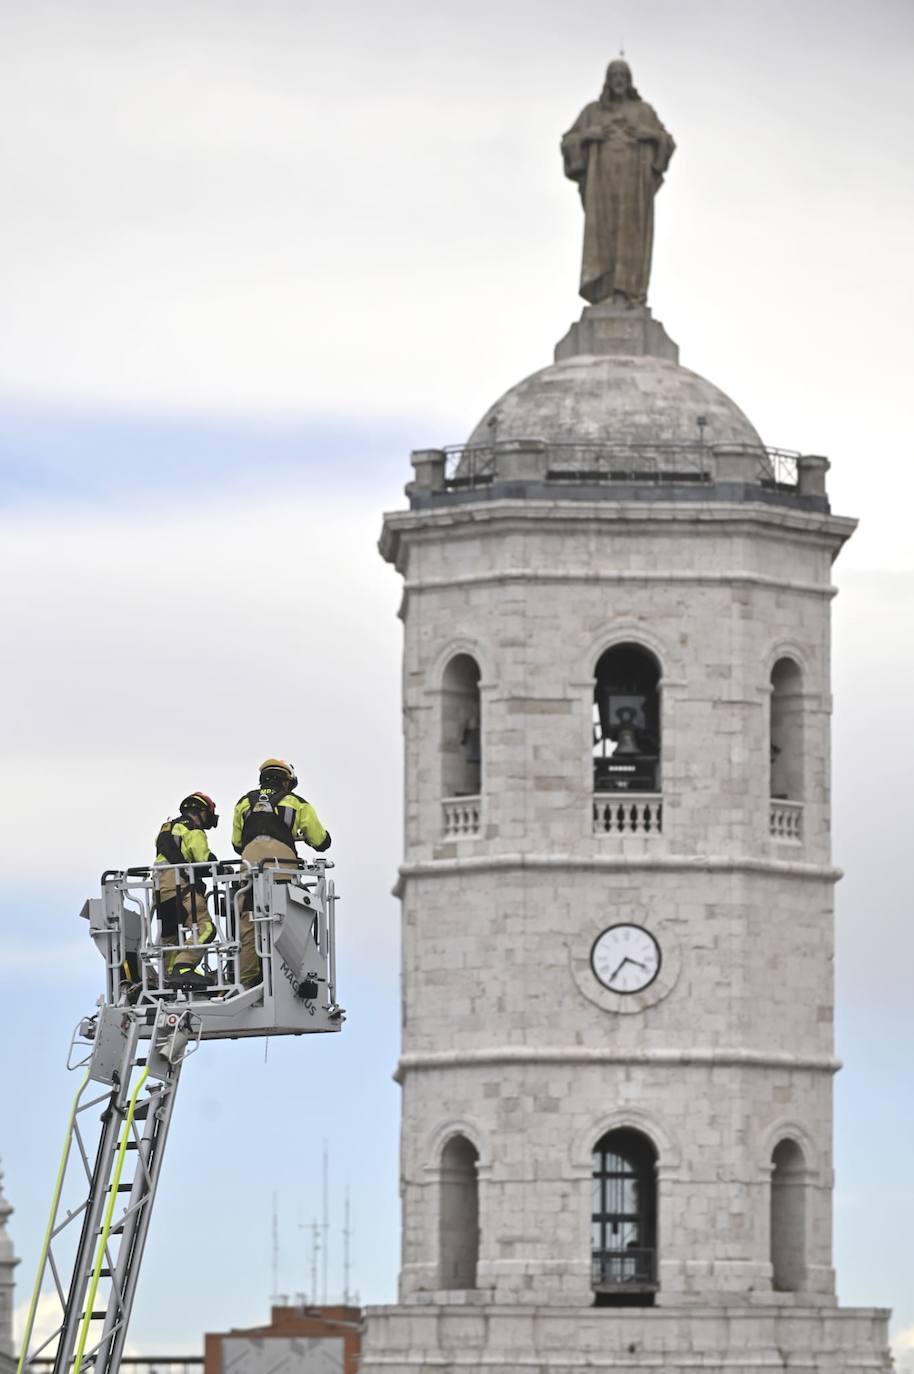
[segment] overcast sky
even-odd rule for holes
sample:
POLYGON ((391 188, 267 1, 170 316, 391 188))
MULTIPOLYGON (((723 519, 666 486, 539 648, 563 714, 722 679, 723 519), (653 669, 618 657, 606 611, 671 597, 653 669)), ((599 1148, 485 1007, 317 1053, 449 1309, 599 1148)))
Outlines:
POLYGON ((159 821, 193 787, 215 794, 225 815, 266 753, 294 757, 306 791, 335 835, 341 907, 341 989, 351 1020, 333 1041, 210 1046, 187 1068, 130 1340, 135 1350, 200 1350, 202 1331, 263 1320, 271 1287, 270 1201, 280 1197, 280 1291, 306 1290, 311 1257, 303 1225, 318 1213, 321 1140, 331 1145, 331 1296, 339 1294, 343 1187, 351 1184, 356 1226, 354 1284, 369 1302, 393 1297, 397 1263, 397 907, 389 896, 401 848, 398 585, 374 550, 382 510, 401 503, 410 447, 461 441, 503 389, 543 364, 579 309, 580 203, 561 171, 557 140, 601 86, 603 65, 623 43, 639 86, 679 144, 658 205, 651 305, 692 366, 743 406, 768 443, 830 456, 833 508, 863 521, 836 570, 835 858, 847 871, 839 899, 836 1257, 843 1303, 895 1305, 900 1349, 914 1351, 911 1039, 914 1025, 907 796, 912 782, 914 671, 910 345, 914 7, 909 3, 525 0, 368 4, 171 0, 0 0, 0 439, 6 785, 0 795, 4 1084, 0 1145, 26 1294, 71 1088, 63 1066, 69 1032, 99 990, 95 956, 75 916, 103 868, 147 859, 159 821), (188 1179, 192 1179, 195 1267, 174 1269, 188 1224, 188 1179), (246 1248, 228 1260, 234 1186, 246 1248))

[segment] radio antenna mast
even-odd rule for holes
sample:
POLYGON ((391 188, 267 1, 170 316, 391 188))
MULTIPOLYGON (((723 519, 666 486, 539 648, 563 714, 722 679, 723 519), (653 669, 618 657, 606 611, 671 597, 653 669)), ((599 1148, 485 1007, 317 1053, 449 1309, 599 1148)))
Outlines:
POLYGON ((350 1305, 350 1241, 352 1233, 350 1223, 351 1212, 350 1207, 350 1189, 347 1181, 345 1193, 344 1208, 344 1223, 342 1231, 343 1251, 343 1286, 342 1301, 344 1306, 350 1305))
POLYGON ((328 1301, 328 1272, 329 1250, 329 1174, 328 1147, 326 1137, 323 1141, 323 1159, 322 1164, 323 1186, 323 1197, 322 1240, 323 1244, 322 1265, 322 1304, 326 1306, 328 1301))
POLYGON ((319 1303, 318 1284, 318 1257, 321 1246, 320 1233, 321 1229, 315 1217, 310 1227, 312 1235, 311 1274, 311 1304, 316 1307, 319 1303))
POLYGON ((277 1194, 274 1190, 272 1197, 272 1294, 275 1301, 278 1297, 279 1249, 278 1216, 278 1205, 277 1194))

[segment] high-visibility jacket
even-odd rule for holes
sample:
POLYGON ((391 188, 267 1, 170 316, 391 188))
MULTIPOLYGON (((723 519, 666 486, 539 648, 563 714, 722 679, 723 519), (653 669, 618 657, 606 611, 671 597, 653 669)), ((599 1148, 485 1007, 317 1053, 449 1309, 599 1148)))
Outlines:
MULTIPOLYGON (((181 857, 188 862, 205 862, 215 860, 215 856, 210 850, 205 830, 189 826, 182 820, 167 820, 160 828, 157 844, 163 833, 171 833, 180 849, 181 857)), ((173 860, 157 851, 155 863, 160 864, 168 864, 173 860)))
POLYGON ((319 853, 330 847, 330 836, 311 804, 294 793, 262 788, 246 793, 236 805, 233 818, 232 845, 238 855, 255 838, 269 836, 293 846, 295 841, 302 840, 319 853))

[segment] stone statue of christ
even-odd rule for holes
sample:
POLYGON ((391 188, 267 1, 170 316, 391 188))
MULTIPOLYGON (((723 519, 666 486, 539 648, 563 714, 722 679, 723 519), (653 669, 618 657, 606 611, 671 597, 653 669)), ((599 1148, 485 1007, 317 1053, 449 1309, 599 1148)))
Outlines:
POLYGON ((632 83, 631 72, 625 60, 617 59, 610 63, 600 100, 588 104, 561 142, 565 175, 578 183, 584 208, 585 222, 580 294, 592 304, 606 300, 634 306, 646 302, 651 263, 653 232, 653 201, 676 146, 650 105, 641 100, 632 83))

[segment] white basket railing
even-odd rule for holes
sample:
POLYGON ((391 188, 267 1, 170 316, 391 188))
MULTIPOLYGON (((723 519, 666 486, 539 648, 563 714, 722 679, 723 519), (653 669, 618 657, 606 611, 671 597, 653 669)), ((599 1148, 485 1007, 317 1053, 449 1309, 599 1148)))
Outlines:
POLYGON ((477 836, 480 831, 481 797, 477 795, 473 796, 443 798, 442 803, 442 819, 443 835, 445 839, 450 839, 477 836))
POLYGON ((312 927, 309 954, 332 1002, 335 996, 335 891, 324 875, 334 863, 320 858, 308 861, 250 863, 244 860, 155 865, 108 871, 102 876, 102 897, 85 903, 82 914, 90 921, 90 932, 105 960, 107 971, 106 1002, 117 1003, 130 983, 139 1002, 173 1001, 182 976, 172 970, 185 964, 200 975, 200 996, 224 997, 242 994, 241 971, 242 927, 247 913, 253 926, 254 948, 265 993, 272 995, 274 945, 283 920, 274 892, 274 884, 284 888, 290 883, 307 893, 302 919, 312 927), (193 892, 194 920, 187 922, 186 898, 193 892), (173 933, 166 934, 165 903, 174 908, 167 917, 173 933))
POLYGON ((802 840, 803 803, 779 798, 771 798, 769 812, 769 833, 773 839, 797 842, 802 840))
POLYGON ((617 834, 659 835, 662 831, 663 798, 660 793, 632 793, 624 792, 598 793, 593 795, 593 831, 594 835, 617 834))

